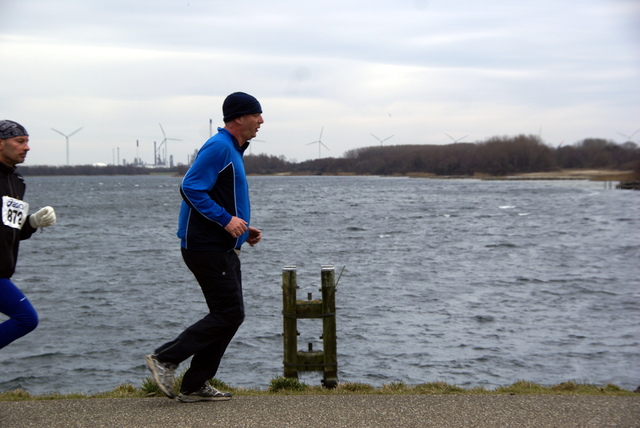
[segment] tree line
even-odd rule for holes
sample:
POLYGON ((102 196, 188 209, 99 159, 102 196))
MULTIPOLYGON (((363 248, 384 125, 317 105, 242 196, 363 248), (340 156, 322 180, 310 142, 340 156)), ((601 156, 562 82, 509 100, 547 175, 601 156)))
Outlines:
POLYGON ((514 137, 493 137, 480 143, 457 143, 445 145, 404 145, 367 147, 350 150, 341 158, 326 158, 296 163, 288 162, 283 156, 249 155, 245 157, 245 166, 248 173, 261 174, 293 173, 304 174, 326 174, 391 175, 417 173, 433 174, 439 176, 472 176, 476 174, 503 176, 517 173, 544 172, 566 169, 593 169, 634 170, 640 177, 640 149, 633 141, 620 144, 604 139, 586 139, 575 144, 553 148, 545 144, 536 136, 519 135, 514 137))
MULTIPOLYGON (((546 172, 564 169, 595 169, 632 170, 640 179, 640 149, 634 141, 618 144, 610 140, 591 138, 569 145, 561 145, 555 148, 544 144, 538 136, 520 135, 489 138, 484 142, 470 143, 456 143, 444 145, 401 145, 358 148, 348 151, 340 158, 329 157, 301 162, 290 162, 283 156, 245 154, 246 173, 256 175, 281 174, 306 174, 311 175, 334 174, 381 175, 405 175, 415 173, 433 174, 439 176, 473 176, 477 174, 504 176, 519 173, 546 172)), ((173 168, 149 168, 132 165, 122 166, 20 166, 20 172, 24 175, 129 175, 162 172, 185 173, 189 166, 181 164, 173 168)))
MULTIPOLYGON (((45 176, 64 175, 68 176, 105 175, 140 175, 149 174, 155 172, 164 172, 168 169, 156 168, 147 168, 131 164, 127 165, 109 165, 105 166, 85 165, 67 165, 61 166, 41 165, 27 166, 21 165, 18 170, 21 175, 25 176, 34 175, 45 176)), ((172 169, 176 172, 176 167, 172 169)))

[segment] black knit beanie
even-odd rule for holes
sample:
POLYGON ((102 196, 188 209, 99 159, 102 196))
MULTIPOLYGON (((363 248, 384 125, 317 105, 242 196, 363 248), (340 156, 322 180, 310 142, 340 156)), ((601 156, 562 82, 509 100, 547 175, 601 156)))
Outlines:
POLYGON ((9 120, 0 120, 0 139, 4 139, 16 137, 21 136, 27 136, 29 135, 24 127, 16 122, 9 120))
POLYGON ((226 123, 244 115, 251 114, 262 113, 261 105, 256 98, 248 94, 241 92, 236 92, 229 95, 225 100, 222 107, 224 116, 223 121, 226 123))

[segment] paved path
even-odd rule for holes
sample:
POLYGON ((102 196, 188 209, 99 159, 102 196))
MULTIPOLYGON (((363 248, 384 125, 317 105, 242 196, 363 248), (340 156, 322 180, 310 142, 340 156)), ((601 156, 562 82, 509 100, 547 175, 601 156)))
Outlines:
POLYGON ((0 428, 57 427, 116 427, 120 428, 155 427, 262 427, 344 427, 348 428, 367 427, 626 427, 640 427, 640 397, 554 396, 519 396, 497 395, 477 396, 379 395, 361 395, 337 396, 240 396, 226 402, 216 402, 184 404, 164 398, 55 400, 43 401, 0 402, 0 428))

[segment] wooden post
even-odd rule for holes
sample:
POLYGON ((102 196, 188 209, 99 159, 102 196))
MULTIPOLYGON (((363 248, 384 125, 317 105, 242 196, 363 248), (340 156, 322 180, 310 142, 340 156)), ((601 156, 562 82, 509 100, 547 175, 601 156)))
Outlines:
POLYGON ((291 378, 298 378, 297 367, 297 329, 296 306, 297 282, 295 266, 287 266, 283 269, 282 276, 283 282, 282 286, 283 290, 283 321, 284 343, 284 376, 291 378))
POLYGON ((290 378, 298 378, 298 371, 324 371, 324 376, 322 382, 326 388, 334 388, 338 385, 337 366, 335 296, 336 289, 334 267, 330 265, 323 265, 321 272, 321 282, 322 300, 311 300, 311 296, 305 301, 296 299, 296 273, 295 266, 288 266, 283 269, 283 318, 284 340, 284 376, 290 378), (307 351, 297 351, 297 319, 310 318, 322 319, 323 335, 323 350, 314 351, 310 343, 307 351))
POLYGON ((338 382, 337 369, 337 355, 336 322, 335 297, 336 288, 334 267, 331 265, 324 265, 321 271, 322 289, 322 309, 323 331, 324 365, 324 377, 323 382, 326 388, 335 388, 338 382))

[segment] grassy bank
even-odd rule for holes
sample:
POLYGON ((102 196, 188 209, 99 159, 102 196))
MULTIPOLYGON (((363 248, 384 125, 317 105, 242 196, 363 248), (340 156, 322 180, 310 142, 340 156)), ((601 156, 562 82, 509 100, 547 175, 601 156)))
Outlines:
MULTIPOLYGON (((386 384, 378 388, 366 384, 345 382, 339 384, 335 389, 327 389, 320 386, 310 386, 296 380, 282 377, 272 379, 268 390, 235 388, 213 379, 212 384, 218 389, 232 392, 236 396, 275 395, 581 395, 604 396, 636 396, 640 397, 640 393, 627 390, 611 384, 600 386, 569 381, 553 386, 544 386, 526 381, 519 381, 509 386, 500 387, 491 390, 481 387, 467 389, 441 382, 437 382, 415 385, 407 385, 401 382, 386 384)), ((113 390, 94 394, 65 394, 53 393, 42 395, 33 395, 21 389, 0 393, 0 401, 52 400, 63 399, 164 397, 151 379, 147 378, 141 387, 136 387, 130 384, 124 384, 117 387, 113 390)), ((175 388, 178 392, 180 379, 177 379, 175 388)))

